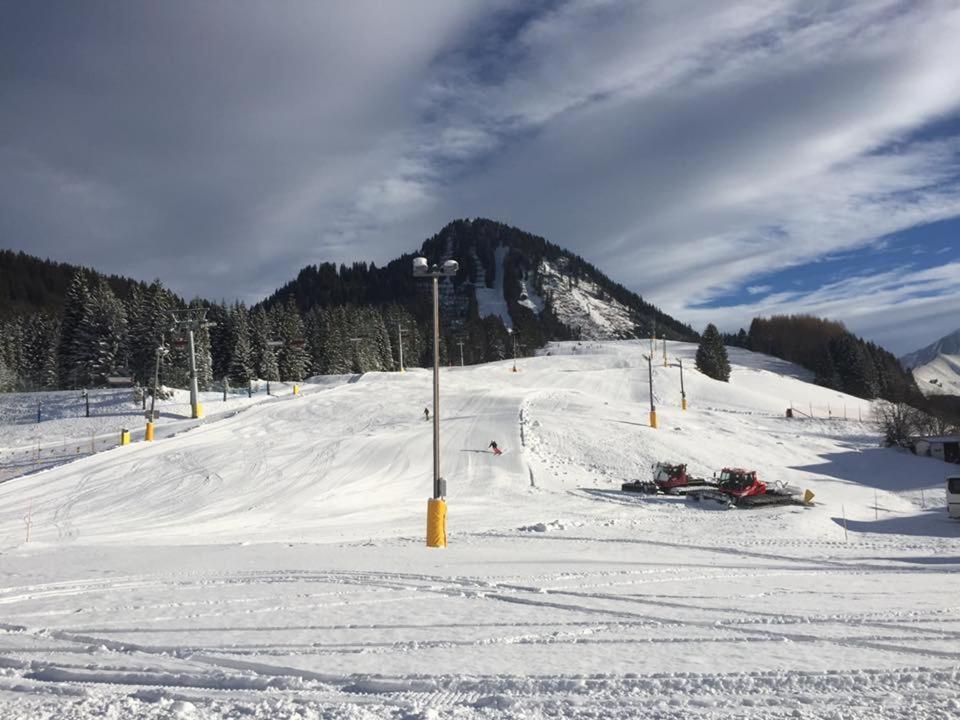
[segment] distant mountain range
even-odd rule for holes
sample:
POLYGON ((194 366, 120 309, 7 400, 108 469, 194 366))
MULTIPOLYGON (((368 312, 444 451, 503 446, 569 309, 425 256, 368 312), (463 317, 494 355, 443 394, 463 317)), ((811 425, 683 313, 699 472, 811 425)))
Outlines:
POLYGON ((924 395, 953 395, 960 396, 960 328, 926 347, 903 356, 899 359, 905 368, 911 368, 918 386, 924 395))

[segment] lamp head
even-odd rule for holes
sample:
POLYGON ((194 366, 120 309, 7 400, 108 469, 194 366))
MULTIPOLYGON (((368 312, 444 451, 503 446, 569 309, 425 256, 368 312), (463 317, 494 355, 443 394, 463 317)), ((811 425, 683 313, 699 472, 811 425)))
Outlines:
POLYGON ((416 277, 428 274, 428 263, 426 258, 422 257, 417 257, 413 259, 413 273, 416 277))
POLYGON ((456 261, 451 259, 444 262, 442 267, 442 271, 445 276, 454 276, 458 271, 459 267, 459 263, 456 261))

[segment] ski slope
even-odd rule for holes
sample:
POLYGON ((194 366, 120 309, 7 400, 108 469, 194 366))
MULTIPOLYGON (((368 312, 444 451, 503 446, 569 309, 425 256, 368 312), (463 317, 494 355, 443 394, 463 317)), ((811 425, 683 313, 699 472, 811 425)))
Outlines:
POLYGON ((679 370, 655 362, 653 384, 661 429, 650 429, 646 341, 555 343, 511 373, 511 362, 442 370, 442 473, 448 485, 448 549, 424 548, 425 503, 431 487, 432 427, 421 414, 432 398, 430 371, 365 375, 356 382, 325 385, 294 399, 258 404, 175 437, 123 447, 0 484, 0 717, 504 718, 958 717, 960 524, 945 517, 943 490, 944 463, 882 448, 870 423, 835 417, 842 406, 850 418, 869 414, 863 402, 811 384, 803 370, 773 358, 731 348, 731 383, 714 382, 693 370, 695 346, 668 342, 670 361, 682 358, 689 411, 681 412, 679 370), (686 461, 696 475, 735 465, 755 468, 767 481, 785 481, 816 492, 816 506, 734 510, 667 497, 645 498, 619 493, 620 482, 647 475, 654 460, 686 461), (789 405, 830 409, 834 416, 787 420, 789 405), (485 450, 492 439, 506 450, 500 458, 485 450))

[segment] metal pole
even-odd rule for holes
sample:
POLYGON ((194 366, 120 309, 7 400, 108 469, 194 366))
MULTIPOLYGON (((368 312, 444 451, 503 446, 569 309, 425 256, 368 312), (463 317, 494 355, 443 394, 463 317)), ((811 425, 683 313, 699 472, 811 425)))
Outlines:
POLYGON ((440 360, 439 349, 439 307, 438 278, 435 273, 432 279, 433 285, 433 303, 434 345, 433 378, 433 495, 435 500, 441 497, 440 488, 440 448, 439 444, 440 424, 439 395, 439 364, 440 360))
POLYGON ((190 369, 190 393, 192 418, 199 418, 198 397, 198 385, 195 352, 194 330, 191 326, 188 330, 188 342, 190 369))
POLYGON ((461 367, 463 367, 465 363, 464 362, 464 355, 463 351, 464 343, 461 339, 458 343, 460 350, 461 367))
POLYGON ((403 357, 403 347, 402 330, 402 326, 400 322, 398 322, 398 335, 399 357, 399 367, 401 372, 404 372, 403 357))
POLYGON ((85 414, 89 419, 90 415, 89 393, 89 391, 85 390, 84 392, 85 404, 85 414))
POLYGON ((668 367, 667 348, 667 342, 665 336, 663 339, 663 359, 664 367, 668 367))
POLYGON ((155 372, 153 386, 153 391, 151 400, 150 415, 150 422, 153 422, 155 415, 155 406, 158 390, 158 383, 159 369, 161 358, 161 350, 159 346, 155 352, 155 372))
POLYGON ((654 414, 655 410, 653 393, 652 374, 652 356, 648 356, 648 361, 649 390, 650 411, 654 414))
POLYGON ((678 362, 680 370, 681 398, 682 396, 682 409, 685 410, 687 409, 686 397, 685 393, 683 375, 683 370, 682 359, 678 359, 678 362))
POLYGON ((223 380, 223 402, 227 402, 228 386, 228 378, 226 375, 223 380))

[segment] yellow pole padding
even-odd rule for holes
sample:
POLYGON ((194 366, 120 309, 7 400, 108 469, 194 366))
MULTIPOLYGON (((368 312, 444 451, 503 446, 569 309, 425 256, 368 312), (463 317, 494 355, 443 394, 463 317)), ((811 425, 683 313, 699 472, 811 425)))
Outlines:
POLYGON ((293 385, 293 395, 298 395, 299 393, 299 386, 297 385, 293 385))
POLYGON ((658 428, 657 412, 654 410, 650 412, 650 427, 656 429, 658 428))
POLYGON ((148 421, 146 425, 145 437, 145 441, 154 441, 154 424, 148 421))
POLYGON ((687 402, 686 398, 683 398, 682 401, 682 410, 687 410, 687 402))
POLYGON ((193 416, 194 419, 202 419, 204 415, 203 412, 203 407, 201 403, 197 402, 197 403, 194 409, 193 416))
POLYGON ((815 495, 811 490, 807 489, 804 493, 803 498, 803 504, 807 505, 811 504, 815 495))
POLYGON ((446 537, 446 504, 443 499, 431 498, 428 502, 427 531, 427 546, 441 548, 447 546, 446 537))
POLYGON ((130 445, 130 434, 129 430, 123 429, 121 432, 121 445, 130 445))

